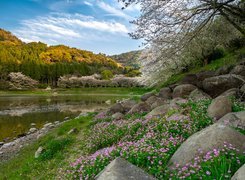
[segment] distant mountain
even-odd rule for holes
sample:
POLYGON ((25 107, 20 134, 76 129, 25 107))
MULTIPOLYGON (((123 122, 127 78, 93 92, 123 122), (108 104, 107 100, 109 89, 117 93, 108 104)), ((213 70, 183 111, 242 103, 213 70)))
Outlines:
POLYGON ((118 55, 114 55, 110 56, 111 58, 116 60, 118 62, 125 66, 129 66, 133 67, 137 69, 139 66, 139 64, 138 59, 142 51, 143 50, 140 50, 136 51, 132 51, 124 53, 118 55))
POLYGON ((64 45, 49 46, 45 43, 39 42, 24 43, 10 32, 0 29, 0 79, 7 78, 7 75, 11 72, 21 72, 26 75, 41 82, 46 83, 52 82, 53 85, 60 76, 69 74, 84 75, 90 75, 96 73, 100 73, 105 70, 110 70, 115 74, 122 73, 123 67, 111 58, 103 54, 96 54, 92 52, 69 47, 64 45))

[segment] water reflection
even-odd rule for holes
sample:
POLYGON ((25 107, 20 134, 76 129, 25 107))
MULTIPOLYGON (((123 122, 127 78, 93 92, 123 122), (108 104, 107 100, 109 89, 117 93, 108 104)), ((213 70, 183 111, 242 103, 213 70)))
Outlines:
POLYGON ((91 96, 83 95, 66 95, 50 96, 18 95, 13 96, 0 96, 0 141, 8 141, 28 131, 31 127, 31 123, 35 123, 37 128, 41 128, 44 124, 48 122, 63 121, 65 117, 74 117, 78 115, 82 112, 86 112, 103 109, 109 106, 105 101, 113 103, 120 99, 125 98, 125 97, 113 95, 108 96, 102 95, 95 95, 91 96))

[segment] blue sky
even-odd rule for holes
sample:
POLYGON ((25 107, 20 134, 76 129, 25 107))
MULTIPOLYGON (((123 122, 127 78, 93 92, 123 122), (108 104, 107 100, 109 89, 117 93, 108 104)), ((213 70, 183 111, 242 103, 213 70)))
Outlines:
POLYGON ((136 40, 132 40, 128 35, 128 33, 133 31, 135 27, 128 22, 139 15, 140 6, 134 5, 124 10, 121 10, 122 5, 116 0, 0 0, 0 5, 1 9, 0 14, 0 28, 10 31, 22 40, 26 42, 39 41, 52 45, 63 44, 73 47, 93 51, 97 53, 116 54, 138 49, 142 41, 136 40))

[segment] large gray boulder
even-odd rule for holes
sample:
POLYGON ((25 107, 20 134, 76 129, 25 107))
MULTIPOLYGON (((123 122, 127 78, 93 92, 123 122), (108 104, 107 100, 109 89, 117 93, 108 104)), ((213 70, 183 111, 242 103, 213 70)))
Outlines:
POLYGON ((182 103, 183 104, 185 104, 189 101, 187 99, 179 98, 175 98, 170 101, 170 106, 169 104, 170 109, 177 109, 181 108, 182 103))
POLYGON ((111 162, 106 168, 95 177, 96 180, 131 180, 129 179, 136 180, 155 180, 155 178, 148 174, 144 171, 136 166, 121 158, 117 158, 111 162))
POLYGON ((231 180, 244 180, 245 178, 245 163, 243 166, 238 169, 236 173, 232 176, 231 180))
POLYGON ((158 97, 162 98, 163 99, 171 99, 172 97, 172 90, 168 87, 160 89, 159 94, 158 92, 158 97))
POLYGON ((169 162, 169 166, 173 168, 173 165, 178 164, 181 166, 183 166, 187 163, 191 162, 198 154, 198 150, 200 149, 202 150, 204 154, 211 150, 215 148, 222 149, 223 145, 224 147, 224 142, 230 143, 231 144, 238 149, 240 154, 242 154, 245 148, 245 136, 232 128, 229 127, 219 123, 216 123, 194 134, 185 141, 178 149, 174 154, 170 160, 169 162))
POLYGON ((207 78, 214 77, 216 73, 214 72, 216 71, 204 71, 200 72, 196 74, 199 82, 200 82, 207 78))
POLYGON ((150 106, 158 100, 158 97, 156 96, 152 96, 148 98, 145 102, 150 105, 150 106))
POLYGON ((243 77, 238 75, 230 74, 226 74, 228 75, 222 75, 209 78, 208 78, 203 81, 203 90, 211 96, 214 97, 216 97, 222 93, 230 89, 235 88, 240 88, 243 84, 245 82, 243 77))
POLYGON ((242 75, 240 76, 245 76, 245 66, 243 65, 238 65, 234 67, 230 72, 231 74, 242 75))
POLYGON ((133 106, 137 104, 138 103, 134 100, 127 99, 129 100, 125 100, 121 102, 122 108, 123 106, 123 111, 126 112, 128 112, 133 106))
POLYGON ((145 102, 141 102, 137 104, 132 107, 132 108, 128 113, 128 114, 141 113, 145 112, 149 112, 151 109, 150 105, 149 105, 145 102))
POLYGON ((206 93, 199 89, 196 89, 190 93, 189 98, 190 99, 194 101, 197 101, 203 99, 211 99, 211 97, 206 93))
POLYGON ((240 93, 240 90, 237 88, 233 88, 231 89, 230 89, 221 94, 220 96, 234 97, 238 97, 240 93))
POLYGON ((197 88, 197 87, 191 84, 182 84, 184 85, 180 85, 174 88, 173 93, 173 98, 182 97, 188 97, 191 92, 197 88))
POLYGON ((226 125, 228 125, 232 127, 237 128, 245 129, 245 111, 240 111, 242 112, 235 112, 229 113, 227 114, 217 121, 218 123, 222 123, 226 125))
POLYGON ((202 89, 203 85, 203 83, 202 83, 204 79, 212 77, 216 76, 215 75, 215 71, 203 71, 201 72, 200 72, 196 74, 197 76, 197 81, 198 79, 197 86, 198 88, 202 89))
POLYGON ((232 103, 230 99, 228 97, 224 96, 220 96, 218 97, 212 101, 212 102, 209 106, 207 112, 208 112, 208 116, 217 120, 218 119, 219 119, 228 113, 230 113, 232 110, 232 103))
POLYGON ((226 66, 220 67, 220 68, 216 70, 216 74, 217 76, 227 74, 229 74, 232 69, 234 66, 235 65, 228 65, 226 66))
POLYGON ((191 84, 196 86, 198 82, 198 79, 196 74, 187 74, 181 81, 180 83, 183 84, 191 84))
POLYGON ((124 109, 122 105, 120 104, 122 103, 117 103, 115 104, 111 107, 110 107, 108 112, 112 114, 114 114, 118 112, 123 113, 124 111, 124 109))
POLYGON ((141 96, 141 100, 144 101, 146 101, 149 97, 154 96, 154 93, 152 92, 147 92, 149 93, 145 93, 145 94, 141 96))
POLYGON ((118 112, 112 115, 112 119, 117 120, 122 119, 124 116, 122 113, 118 112))
POLYGON ((157 107, 151 111, 151 112, 146 115, 146 117, 150 117, 159 116, 165 115, 168 111, 169 110, 169 106, 170 105, 167 104, 157 107))
POLYGON ((165 104, 169 104, 169 100, 161 99, 163 98, 159 98, 151 105, 151 109, 153 109, 157 107, 165 104))

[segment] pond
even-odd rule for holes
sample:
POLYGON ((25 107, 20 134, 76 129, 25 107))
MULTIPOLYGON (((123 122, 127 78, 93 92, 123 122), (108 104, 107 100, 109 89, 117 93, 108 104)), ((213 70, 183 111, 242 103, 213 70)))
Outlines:
POLYGON ((6 142, 10 141, 14 138, 20 136, 25 133, 32 127, 31 124, 34 123, 36 128, 41 128, 45 124, 49 122, 62 121, 69 118, 73 118, 77 116, 81 113, 86 112, 96 111, 107 108, 118 100, 131 97, 134 95, 124 94, 115 94, 115 92, 109 94, 104 92, 98 94, 91 92, 80 93, 66 94, 55 93, 46 95, 24 94, 0 94, 0 142, 2 141, 6 142))

